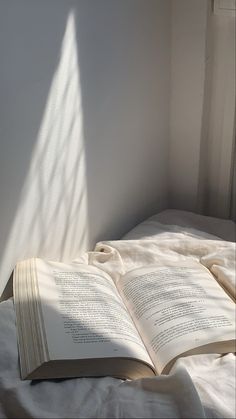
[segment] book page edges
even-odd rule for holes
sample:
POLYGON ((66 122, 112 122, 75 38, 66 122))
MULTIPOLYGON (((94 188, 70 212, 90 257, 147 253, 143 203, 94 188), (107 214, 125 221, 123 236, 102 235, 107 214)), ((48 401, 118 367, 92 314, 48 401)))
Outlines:
POLYGON ((45 379, 92 377, 101 377, 108 376, 121 379, 135 379, 147 377, 152 377, 157 375, 156 371, 149 365, 143 361, 133 358, 117 358, 105 358, 73 360, 53 360, 44 363, 29 374, 23 377, 24 380, 45 379))

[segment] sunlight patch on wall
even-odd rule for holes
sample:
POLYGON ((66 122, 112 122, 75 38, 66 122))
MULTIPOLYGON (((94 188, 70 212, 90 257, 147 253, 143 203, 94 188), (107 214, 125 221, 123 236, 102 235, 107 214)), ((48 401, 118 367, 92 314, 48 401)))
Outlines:
POLYGON ((17 260, 28 257, 37 256, 60 260, 70 260, 76 257, 80 251, 87 248, 87 208, 86 175, 83 130, 83 116, 81 98, 80 79, 74 16, 71 12, 68 19, 58 64, 49 93, 47 103, 36 143, 32 155, 30 167, 24 184, 12 229, 9 235, 8 241, 1 265, 3 278, 9 275, 17 260))

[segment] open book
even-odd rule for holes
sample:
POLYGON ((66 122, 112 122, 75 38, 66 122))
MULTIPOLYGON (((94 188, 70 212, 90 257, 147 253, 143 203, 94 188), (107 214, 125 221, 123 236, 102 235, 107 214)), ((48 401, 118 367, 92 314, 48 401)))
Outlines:
POLYGON ((22 379, 34 379, 68 377, 109 376, 132 379, 167 373, 178 356, 211 352, 224 353, 235 351, 235 304, 205 267, 194 261, 168 264, 164 266, 156 264, 131 271, 120 277, 116 283, 107 273, 93 266, 80 264, 66 264, 55 262, 47 262, 40 259, 30 259, 18 263, 14 271, 14 300, 17 326, 21 373, 22 379))

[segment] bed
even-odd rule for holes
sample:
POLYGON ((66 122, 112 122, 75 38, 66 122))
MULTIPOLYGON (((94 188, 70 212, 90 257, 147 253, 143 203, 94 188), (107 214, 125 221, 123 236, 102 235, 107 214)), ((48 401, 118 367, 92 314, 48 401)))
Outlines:
MULTIPOLYGON (((167 376, 131 381, 124 381, 110 377, 55 380, 21 381, 19 370, 13 299, 9 299, 0 303, 0 418, 145 418, 232 418, 236 417, 235 406, 235 356, 231 353, 222 356, 218 354, 198 355, 179 358, 167 376)), ((235 225, 232 221, 215 219, 183 211, 167 210, 152 217, 140 224, 124 236, 122 240, 101 242, 97 244, 93 252, 88 252, 80 256, 76 261, 100 266, 113 275, 126 272, 131 269, 145 265, 167 257, 173 260, 191 258, 199 260, 223 281, 228 281, 233 290, 235 286, 235 225)))

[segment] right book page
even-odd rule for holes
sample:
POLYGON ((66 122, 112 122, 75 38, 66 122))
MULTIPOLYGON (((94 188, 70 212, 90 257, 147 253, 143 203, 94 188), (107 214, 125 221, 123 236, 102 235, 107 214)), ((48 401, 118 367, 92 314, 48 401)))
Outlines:
POLYGON ((192 261, 168 262, 165 266, 157 264, 137 269, 129 272, 120 279, 117 286, 124 300, 158 372, 164 374, 169 363, 182 354, 213 352, 225 353, 234 351, 235 339, 235 304, 225 292, 206 268, 198 262, 192 261))

